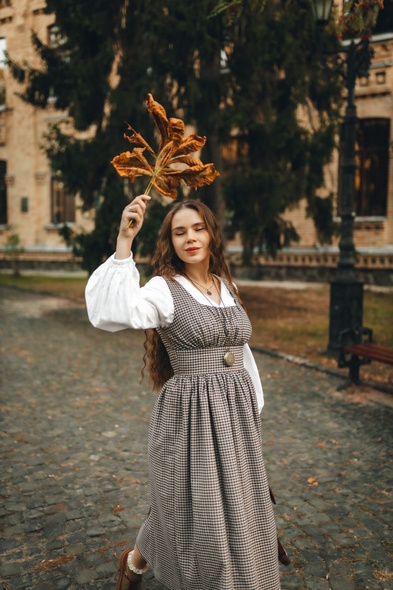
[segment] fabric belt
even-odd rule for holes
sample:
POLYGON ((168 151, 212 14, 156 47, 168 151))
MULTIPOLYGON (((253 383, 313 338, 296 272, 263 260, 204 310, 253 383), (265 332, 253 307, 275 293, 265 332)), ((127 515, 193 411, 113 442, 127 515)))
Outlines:
POLYGON ((243 346, 233 346, 229 347, 214 347, 201 349, 179 350, 172 349, 168 351, 174 374, 201 374, 232 371, 244 368, 243 353, 243 346), (224 356, 229 350, 234 356, 234 361, 232 366, 227 366, 224 360, 224 356))

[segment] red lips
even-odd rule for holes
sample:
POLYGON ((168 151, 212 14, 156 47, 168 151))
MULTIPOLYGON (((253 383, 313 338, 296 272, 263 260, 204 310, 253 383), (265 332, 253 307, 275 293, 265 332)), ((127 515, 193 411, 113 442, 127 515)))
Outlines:
POLYGON ((196 248, 198 247, 194 248, 190 248, 186 249, 186 252, 191 253, 193 253, 199 251, 200 248, 196 248))

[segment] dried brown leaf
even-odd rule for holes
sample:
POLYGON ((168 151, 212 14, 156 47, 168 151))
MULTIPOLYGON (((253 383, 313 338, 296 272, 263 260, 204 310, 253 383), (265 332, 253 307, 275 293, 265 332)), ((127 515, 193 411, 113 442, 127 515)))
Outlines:
POLYGON ((167 118, 166 112, 162 105, 155 101, 152 94, 148 93, 146 101, 146 106, 149 113, 153 119, 161 137, 159 151, 161 151, 168 141, 169 137, 169 122, 167 118))
MULTIPOLYGON (((170 186, 170 182, 167 182, 167 180, 157 176, 157 177, 153 178, 152 181, 153 186, 155 187, 158 192, 164 196, 174 199, 176 199, 177 195, 177 193, 176 188, 174 188, 170 186)), ((174 185, 177 187, 178 185, 179 184, 174 185)))
POLYGON ((307 479, 308 486, 318 486, 319 484, 317 480, 312 476, 307 479))
POLYGON ((146 100, 146 107, 154 122, 160 135, 160 142, 159 151, 157 156, 146 140, 129 125, 127 130, 132 131, 131 135, 125 134, 125 138, 132 144, 136 146, 132 152, 124 152, 114 158, 111 163, 120 175, 129 178, 132 183, 138 176, 147 176, 151 177, 150 183, 145 192, 148 194, 152 185, 161 195, 175 199, 177 195, 177 190, 182 180, 188 186, 195 190, 200 186, 211 184, 219 174, 212 163, 204 164, 199 158, 190 156, 195 152, 199 152, 205 144, 207 138, 193 134, 184 139, 185 124, 181 119, 173 118, 168 119, 165 110, 149 93, 146 100), (154 161, 151 165, 145 155, 145 150, 154 161))
POLYGON ((201 150, 204 146, 206 142, 206 137, 203 137, 192 134, 182 141, 179 146, 173 154, 173 157, 177 157, 181 155, 187 155, 195 152, 201 150))
POLYGON ((210 185, 219 174, 212 163, 191 167, 186 169, 182 171, 182 179, 185 183, 188 186, 195 190, 197 190, 198 187, 206 185, 210 185))
POLYGON ((154 151, 149 144, 143 137, 140 133, 136 132, 129 124, 128 126, 128 130, 132 131, 132 135, 129 135, 125 133, 123 134, 124 138, 128 140, 131 144, 135 144, 137 146, 146 148, 152 156, 156 156, 154 151))
POLYGON ((150 176, 153 174, 153 170, 149 163, 143 155, 144 148, 134 148, 133 152, 124 152, 114 158, 111 163, 115 168, 120 176, 124 176, 129 178, 132 183, 135 179, 135 178, 143 175, 150 176))
POLYGON ((156 169, 160 170, 164 167, 172 160, 174 152, 175 152, 177 148, 174 145, 173 141, 169 141, 163 148, 160 152, 157 158, 156 163, 156 169))
POLYGON ((112 513, 115 514, 119 513, 119 512, 123 511, 128 507, 124 505, 117 505, 112 508, 112 513))
POLYGON ((39 570, 40 569, 41 569, 45 570, 54 568, 65 564, 73 560, 74 559, 74 555, 69 554, 54 559, 44 560, 41 562, 39 570))
POLYGON ((198 158, 186 155, 182 156, 179 156, 175 158, 171 158, 171 164, 182 164, 191 167, 201 165, 203 165, 202 161, 198 158))
POLYGON ((174 145, 177 146, 182 142, 184 134, 185 128, 184 122, 181 119, 171 118, 169 120, 169 136, 174 145))

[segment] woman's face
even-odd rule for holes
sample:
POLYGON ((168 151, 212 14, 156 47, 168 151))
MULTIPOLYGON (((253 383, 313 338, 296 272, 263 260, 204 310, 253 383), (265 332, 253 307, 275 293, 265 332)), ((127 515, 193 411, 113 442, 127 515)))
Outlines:
POLYGON ((205 263, 209 264, 210 258, 210 237, 205 223, 200 215, 196 210, 189 208, 183 208, 176 212, 172 219, 171 234, 173 247, 179 259, 183 261, 185 265, 191 265, 201 263, 205 263))

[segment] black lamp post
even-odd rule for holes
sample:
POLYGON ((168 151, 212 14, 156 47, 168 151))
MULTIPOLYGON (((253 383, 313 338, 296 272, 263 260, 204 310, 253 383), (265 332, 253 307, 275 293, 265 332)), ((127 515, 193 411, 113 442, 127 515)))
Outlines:
MULTIPOLYGON (((355 86, 357 77, 366 75, 370 64, 370 50, 368 41, 351 40, 342 50, 346 57, 345 61, 346 69, 345 80, 347 92, 347 101, 343 125, 343 149, 341 169, 342 179, 341 218, 339 249, 339 259, 336 278, 331 284, 330 298, 329 331, 329 340, 327 352, 336 355, 340 348, 340 335, 344 330, 357 328, 362 326, 363 307, 363 283, 356 278, 354 270, 356 255, 353 236, 355 214, 353 208, 355 189, 356 155, 355 148, 357 115, 355 101, 355 86)), ((315 21, 320 27, 324 27, 330 19, 333 0, 312 0, 312 9, 315 21)))
POLYGON ((333 5, 334 0, 312 0, 311 5, 314 20, 319 26, 324 27, 329 22, 333 5))

